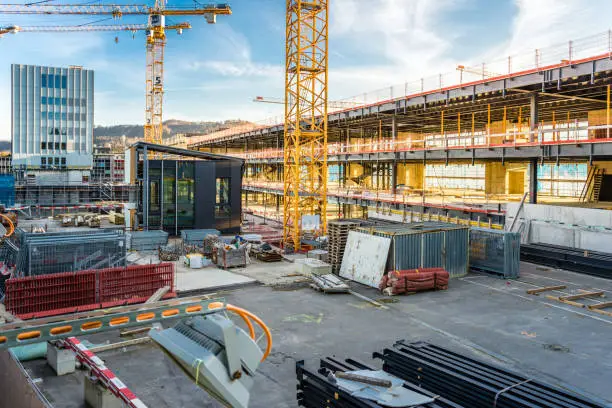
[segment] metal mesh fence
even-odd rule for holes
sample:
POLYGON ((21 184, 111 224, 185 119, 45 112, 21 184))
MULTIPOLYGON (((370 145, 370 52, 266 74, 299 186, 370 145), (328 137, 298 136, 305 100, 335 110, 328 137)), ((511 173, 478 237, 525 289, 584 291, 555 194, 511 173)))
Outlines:
POLYGON ((99 230, 97 231, 79 231, 43 233, 29 233, 19 230, 19 239, 20 245, 16 263, 16 276, 31 276, 109 267, 126 266, 126 253, 125 236, 121 231, 113 230, 99 230))
POLYGON ((518 233, 490 229, 478 228, 471 228, 470 235, 470 267, 479 270, 500 275, 505 278, 518 278, 520 266, 520 234, 518 233))

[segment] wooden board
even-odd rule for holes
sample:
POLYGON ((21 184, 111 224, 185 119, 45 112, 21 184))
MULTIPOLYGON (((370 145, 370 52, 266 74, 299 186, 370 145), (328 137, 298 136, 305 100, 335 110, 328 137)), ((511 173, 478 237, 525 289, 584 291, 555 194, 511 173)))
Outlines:
POLYGON ((566 289, 566 285, 560 285, 556 286, 551 286, 538 288, 534 289, 530 289, 526 291, 527 294, 536 295, 543 292, 550 291, 566 289))
POLYGON ((354 231, 350 231, 340 269, 340 276, 366 285, 377 289, 384 273, 390 246, 391 240, 388 238, 376 236, 354 231))

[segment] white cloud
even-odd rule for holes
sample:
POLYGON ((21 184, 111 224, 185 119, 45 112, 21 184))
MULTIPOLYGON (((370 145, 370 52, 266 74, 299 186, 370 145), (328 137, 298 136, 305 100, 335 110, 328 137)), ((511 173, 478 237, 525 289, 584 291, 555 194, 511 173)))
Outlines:
POLYGON ((263 64, 255 63, 248 58, 237 61, 197 61, 186 64, 185 68, 190 70, 197 71, 203 70, 215 73, 225 77, 276 77, 283 74, 282 67, 268 64, 263 64))

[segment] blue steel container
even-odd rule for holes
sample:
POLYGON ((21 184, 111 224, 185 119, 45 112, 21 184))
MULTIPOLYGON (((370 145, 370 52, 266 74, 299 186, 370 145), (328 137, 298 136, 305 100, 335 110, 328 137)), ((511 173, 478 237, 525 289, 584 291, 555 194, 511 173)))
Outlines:
POLYGON ((453 224, 437 222, 422 222, 403 224, 377 226, 357 228, 357 231, 374 235, 390 238, 391 242, 389 254, 387 261, 387 270, 404 270, 420 268, 441 267, 448 271, 451 277, 461 277, 467 274, 469 267, 469 227, 453 224))
POLYGON ((13 175, 0 175, 0 203, 6 207, 13 207, 15 204, 15 179, 13 175))
POLYGON ((515 232, 509 232, 505 231, 473 227, 470 232, 470 268, 498 275, 504 278, 518 278, 520 267, 520 234, 515 232))

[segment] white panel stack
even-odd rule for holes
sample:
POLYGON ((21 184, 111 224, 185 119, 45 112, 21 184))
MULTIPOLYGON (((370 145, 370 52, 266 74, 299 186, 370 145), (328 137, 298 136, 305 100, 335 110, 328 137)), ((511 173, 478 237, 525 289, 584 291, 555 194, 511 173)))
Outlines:
POLYGON ((340 276, 369 286, 377 288, 381 280, 384 273, 390 246, 391 240, 387 238, 371 235, 354 231, 349 231, 348 237, 340 269, 340 276))

